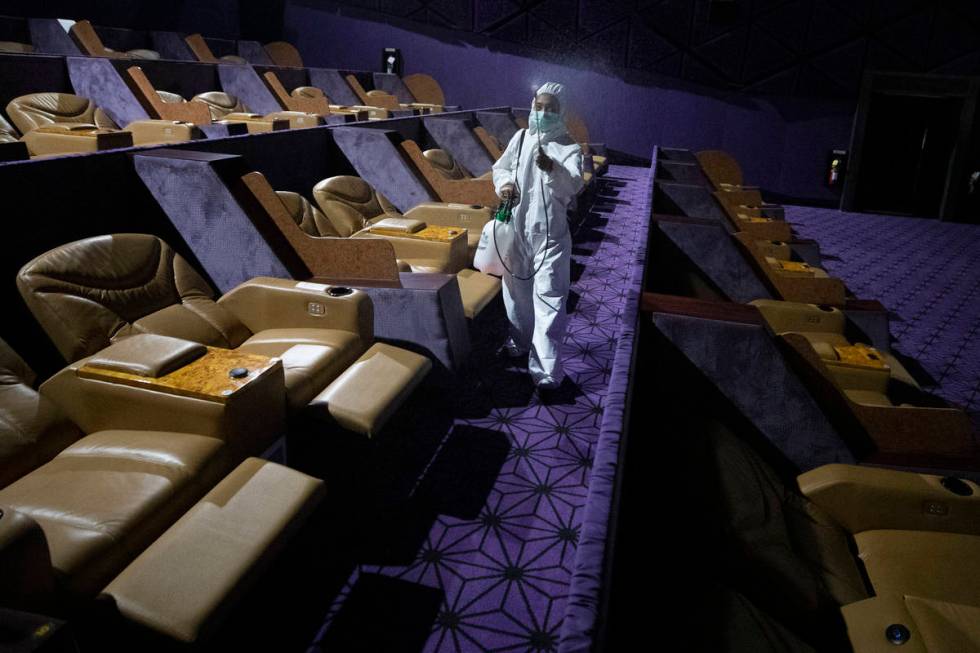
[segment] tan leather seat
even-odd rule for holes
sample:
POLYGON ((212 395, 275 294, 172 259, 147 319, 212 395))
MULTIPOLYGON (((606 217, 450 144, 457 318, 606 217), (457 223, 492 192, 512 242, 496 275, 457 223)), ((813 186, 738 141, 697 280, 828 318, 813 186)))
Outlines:
POLYGON ((9 102, 6 109, 8 115, 21 134, 26 134, 35 128, 47 125, 68 123, 75 124, 88 124, 99 128, 114 129, 119 128, 106 114, 87 98, 65 93, 48 92, 31 94, 18 97, 9 102))
MULTIPOLYGON (((880 370, 885 379, 890 379, 918 388, 918 384, 907 370, 891 353, 868 347, 866 352, 846 337, 846 314, 839 309, 831 307, 821 307, 811 304, 770 300, 754 300, 750 303, 758 309, 774 333, 781 336, 791 333, 802 337, 822 360, 829 364, 831 370, 840 370, 840 366, 855 367, 864 367, 870 370, 880 370)), ((882 387, 882 396, 874 402, 878 405, 891 405, 882 387)), ((863 388, 864 394, 870 397, 869 388, 863 388)), ((841 380, 851 380, 846 376, 842 376, 841 380)))
POLYGON ((119 129, 107 115, 86 98, 65 93, 36 93, 15 98, 7 106, 7 113, 19 131, 31 155, 36 156, 84 152, 132 146, 134 142, 133 133, 119 129))
POLYGON ((157 60, 161 59, 160 53, 154 50, 142 48, 138 48, 130 50, 126 52, 131 58, 149 60, 157 60))
POLYGON ((472 207, 449 204, 421 204, 403 215, 381 194, 360 177, 338 176, 323 180, 314 187, 313 194, 318 207, 312 207, 303 197, 289 193, 279 193, 280 197, 299 226, 311 235, 348 237, 360 235, 369 237, 371 228, 380 229, 388 221, 402 222, 406 219, 415 220, 422 223, 466 229, 465 251, 450 251, 449 260, 432 260, 431 245, 391 235, 383 236, 393 245, 400 268, 415 272, 449 272, 456 273, 466 316, 473 319, 499 292, 501 283, 498 279, 470 269, 477 244, 488 213, 463 226, 454 221, 473 212, 472 207))
POLYGON ((401 214, 393 204, 361 178, 350 176, 334 176, 321 181, 313 189, 314 201, 341 237, 348 237, 377 221, 388 216, 401 218, 401 214))
POLYGON ((187 101, 180 95, 176 93, 171 92, 162 90, 157 90, 156 92, 158 96, 163 102, 170 103, 183 103, 187 101))
POLYGON ((83 438, 66 449, 49 462, 0 491, 0 505, 10 506, 38 522, 44 531, 50 551, 52 564, 63 579, 63 591, 74 597, 91 596, 101 588, 217 481, 227 467, 221 455, 222 442, 215 438, 179 433, 124 431, 102 431, 83 438))
POLYGON ((17 142, 19 138, 15 128, 7 122, 5 118, 0 114, 0 143, 17 142))
POLYGON ((430 149, 423 152, 423 156, 431 162, 434 166, 445 178, 455 180, 468 178, 471 176, 461 167, 457 161, 442 149, 430 149))
MULTIPOLYGON (((278 196, 297 225, 306 233, 315 237, 354 238, 368 238, 379 237, 370 228, 375 225, 379 228, 390 225, 400 227, 406 222, 399 213, 382 213, 369 219, 364 217, 389 202, 364 184, 372 195, 369 201, 363 202, 364 196, 359 194, 352 198, 344 192, 350 190, 347 183, 337 183, 342 195, 350 198, 353 206, 336 199, 322 199, 328 196, 334 198, 339 197, 329 185, 322 182, 314 188, 314 193, 330 213, 330 217, 299 194, 285 191, 277 191, 278 196)), ((398 266, 403 271, 456 273, 466 265, 465 247, 459 248, 451 242, 441 243, 411 237, 408 233, 403 237, 393 233, 386 233, 382 237, 393 245, 398 266)), ((359 178, 349 178, 362 183, 359 178)), ((414 225, 424 228, 424 224, 414 225)))
POLYGON ((238 113, 249 113, 247 107, 242 103, 240 99, 233 95, 218 91, 212 91, 199 94, 194 96, 193 100, 202 102, 208 105, 211 115, 212 120, 221 120, 226 118, 229 114, 238 113))
POLYGON ((34 48, 33 45, 25 43, 10 41, 0 41, 0 52, 9 53, 29 54, 34 52, 34 48))
POLYGON ((247 122, 250 134, 269 131, 275 127, 273 123, 277 121, 286 121, 289 128, 300 128, 316 126, 317 122, 317 117, 310 114, 294 111, 280 111, 271 113, 264 116, 250 112, 249 108, 236 96, 219 91, 212 91, 195 95, 192 101, 202 102, 208 106, 212 121, 242 121, 247 122))
MULTIPOLYGON (((386 217, 403 217, 396 207, 361 178, 350 176, 336 176, 321 181, 313 189, 314 200, 322 212, 334 226, 340 235, 348 236, 386 217)), ((436 204, 428 203, 411 209, 404 217, 417 217, 428 224, 443 224, 463 227, 467 229, 467 253, 468 261, 472 261, 485 221, 471 224, 459 224, 455 222, 445 222, 435 216, 431 210, 436 204)), ((440 207, 450 207, 458 214, 469 208, 451 204, 440 204, 440 207)))
MULTIPOLYGON (((0 339, 0 506, 36 521, 43 531, 61 591, 72 597, 91 596, 212 485, 216 482, 228 463, 221 457, 222 443, 219 439, 181 433, 120 430, 102 431, 85 436, 52 401, 32 389, 33 371, 0 339)), ((0 543, 0 559, 5 554, 0 543)))
POLYGON ((327 328, 330 322, 319 321, 325 328, 305 328, 317 322, 303 312, 305 322, 296 329, 285 323, 253 333, 226 304, 214 301, 214 292, 196 271, 159 238, 135 233, 91 238, 61 246, 34 259, 22 268, 16 281, 26 303, 66 359, 72 362, 97 352, 117 340, 136 333, 156 333, 210 345, 283 358, 288 402, 293 408, 303 406, 371 345, 373 330, 370 313, 354 302, 334 318, 346 320, 344 329, 327 328))
POLYGON ((35 391, 32 386, 35 380, 35 372, 0 338, 0 488, 5 487, 15 480, 45 463, 82 436, 81 430, 71 424, 55 405, 35 391))
MULTIPOLYGON (((949 651, 974 650, 961 644, 979 636, 980 592, 976 580, 980 571, 980 486, 961 479, 958 493, 950 490, 949 481, 938 476, 862 466, 832 464, 813 469, 796 478, 797 488, 785 483, 752 449, 728 432, 711 433, 711 472, 717 485, 724 539, 718 542, 719 556, 742 579, 756 604, 814 640, 828 642, 840 630, 856 651, 882 651, 896 648, 884 635, 891 624, 903 624, 912 634, 907 644, 917 651, 949 651)), ((849 650, 843 641, 823 650, 849 650)))

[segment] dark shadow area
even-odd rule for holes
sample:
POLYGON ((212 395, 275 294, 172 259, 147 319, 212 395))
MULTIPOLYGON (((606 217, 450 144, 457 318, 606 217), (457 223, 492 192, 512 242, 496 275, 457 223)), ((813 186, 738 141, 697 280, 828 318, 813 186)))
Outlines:
POLYGON ((546 406, 559 405, 573 405, 578 397, 584 396, 579 385, 574 383, 569 377, 565 377, 558 388, 551 390, 539 389, 538 394, 542 405, 546 406))
MULTIPOLYGON (((732 505, 757 506, 764 511, 771 500, 755 496, 757 476, 720 471, 742 463, 728 452, 740 451, 775 484, 783 484, 793 493, 797 471, 656 329, 647 318, 641 318, 640 348, 637 356, 633 407, 621 468, 623 478, 613 545, 612 573, 606 588, 607 607, 600 631, 598 651, 630 650, 630 642, 649 636, 650 604, 635 598, 648 595, 652 588, 671 599, 658 604, 656 621, 671 627, 658 629, 658 643, 667 651, 793 652, 846 651, 844 628, 837 607, 820 601, 803 607, 779 597, 795 596, 780 574, 790 568, 809 575, 799 567, 781 567, 766 549, 747 546, 733 529, 732 505), (651 540, 651 520, 666 530, 651 540), (649 460, 670 461, 651 474, 649 460)), ((796 554, 789 550, 786 564, 796 554)))
POLYGON ((484 505, 510 450, 510 441, 502 432, 466 425, 456 425, 417 488, 414 498, 418 502, 429 506, 436 513, 469 520, 476 519, 484 505))
POLYGON ((357 580, 319 646, 325 651, 379 653, 408 653, 422 650, 428 637, 444 597, 440 590, 376 574, 362 574, 357 580))
POLYGON ((920 385, 925 386, 937 386, 939 382, 935 379, 917 359, 905 355, 895 349, 891 349, 890 353, 895 357, 920 385))

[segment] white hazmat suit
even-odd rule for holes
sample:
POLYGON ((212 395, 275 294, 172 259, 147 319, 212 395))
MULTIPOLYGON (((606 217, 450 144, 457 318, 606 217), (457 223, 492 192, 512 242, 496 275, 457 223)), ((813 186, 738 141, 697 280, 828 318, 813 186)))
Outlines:
MULTIPOLYGON (((556 387, 564 377, 560 356, 560 347, 566 324, 566 303, 570 285, 571 238, 566 215, 568 205, 583 186, 581 147, 568 135, 562 119, 546 132, 536 128, 532 103, 531 129, 517 131, 493 168, 493 182, 498 196, 506 184, 514 184, 517 201, 512 213, 512 222, 515 234, 515 246, 525 249, 519 257, 527 262, 522 268, 503 275, 503 298, 510 325, 510 339, 505 347, 512 353, 529 351, 528 367, 533 383, 543 387, 556 387), (536 163, 539 143, 546 155, 552 159, 552 171, 542 171, 536 163)), ((564 86, 547 82, 534 95, 550 94, 558 100, 559 118, 565 113, 564 86)))

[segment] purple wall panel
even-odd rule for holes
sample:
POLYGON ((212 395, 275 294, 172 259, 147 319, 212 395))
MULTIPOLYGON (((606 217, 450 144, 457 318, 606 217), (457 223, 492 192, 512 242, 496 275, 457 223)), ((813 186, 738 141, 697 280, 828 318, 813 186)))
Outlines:
POLYGON ((400 47, 405 55, 405 73, 426 72, 440 81, 449 102, 471 108, 505 105, 527 107, 534 89, 541 83, 552 79, 568 84, 574 104, 589 126, 591 139, 627 153, 645 158, 655 144, 698 149, 720 148, 729 150, 743 164, 747 183, 759 185, 768 191, 808 200, 833 201, 838 197, 822 185, 822 169, 828 149, 848 147, 853 110, 851 101, 769 100, 696 88, 678 88, 675 81, 659 86, 631 84, 612 74, 560 65, 468 44, 458 40, 441 39, 402 28, 288 2, 284 13, 286 38, 296 44, 310 65, 338 68, 375 69, 383 47, 400 47), (814 110, 802 112, 803 105, 814 105, 814 110))
POLYGON ((113 65, 111 59, 92 57, 66 57, 66 63, 75 94, 88 98, 104 111, 116 124, 122 127, 134 121, 148 119, 149 116, 113 65))
POLYGON ((218 64, 218 75, 223 91, 236 96, 245 104, 250 112, 265 114, 280 111, 281 107, 278 101, 250 64, 218 64))

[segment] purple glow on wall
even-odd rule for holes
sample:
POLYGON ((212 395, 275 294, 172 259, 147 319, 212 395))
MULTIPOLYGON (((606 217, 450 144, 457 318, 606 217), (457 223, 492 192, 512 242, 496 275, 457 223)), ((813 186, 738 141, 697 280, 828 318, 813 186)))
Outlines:
POLYGON ((448 102, 470 108, 505 105, 528 106, 534 89, 546 80, 563 81, 570 89, 573 102, 589 126, 592 140, 633 155, 647 157, 654 144, 698 150, 716 148, 728 149, 742 164, 747 182, 782 195, 812 200, 833 201, 837 196, 822 185, 822 169, 828 149, 848 147, 854 107, 850 101, 773 98, 765 99, 678 86, 677 82, 664 79, 663 85, 644 85, 627 82, 614 74, 584 68, 574 61, 561 65, 467 43, 448 32, 442 39, 408 29, 342 14, 332 10, 286 2, 284 23, 285 37, 298 47, 307 65, 375 71, 383 47, 400 47, 405 59, 405 73, 426 72, 441 82, 448 102))

